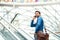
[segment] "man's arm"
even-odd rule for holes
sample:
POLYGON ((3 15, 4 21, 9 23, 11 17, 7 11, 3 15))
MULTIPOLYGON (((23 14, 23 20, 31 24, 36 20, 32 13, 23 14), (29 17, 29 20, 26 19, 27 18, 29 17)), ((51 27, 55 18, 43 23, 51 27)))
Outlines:
POLYGON ((31 23, 31 27, 35 27, 36 25, 35 23, 34 25, 34 20, 32 20, 31 23))
POLYGON ((31 27, 35 27, 36 26, 36 22, 34 25, 34 20, 37 18, 34 16, 31 22, 31 27))

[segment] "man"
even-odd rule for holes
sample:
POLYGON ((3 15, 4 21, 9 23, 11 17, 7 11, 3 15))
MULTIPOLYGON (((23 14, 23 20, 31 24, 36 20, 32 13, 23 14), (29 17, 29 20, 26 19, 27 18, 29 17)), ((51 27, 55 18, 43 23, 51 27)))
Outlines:
POLYGON ((41 16, 41 13, 39 11, 35 11, 35 15, 32 20, 31 23, 31 27, 36 27, 35 30, 35 35, 34 33, 35 39, 35 40, 39 40, 40 36, 44 35, 43 34, 43 28, 44 24, 43 20, 41 16), (37 21, 34 25, 34 21, 37 17, 37 21), (43 35, 40 35, 41 34, 43 35))

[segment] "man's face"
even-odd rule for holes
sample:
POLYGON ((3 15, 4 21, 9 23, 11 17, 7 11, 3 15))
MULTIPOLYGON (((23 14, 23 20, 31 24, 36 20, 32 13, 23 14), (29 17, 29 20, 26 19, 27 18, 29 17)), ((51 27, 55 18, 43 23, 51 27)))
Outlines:
POLYGON ((35 12, 35 16, 38 16, 36 17, 40 16, 39 12, 35 12))

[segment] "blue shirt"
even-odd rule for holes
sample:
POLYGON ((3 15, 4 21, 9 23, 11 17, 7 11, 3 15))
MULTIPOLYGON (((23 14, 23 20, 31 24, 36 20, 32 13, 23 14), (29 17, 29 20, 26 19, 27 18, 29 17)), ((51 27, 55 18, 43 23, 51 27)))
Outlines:
POLYGON ((34 20, 31 21, 31 27, 37 27, 35 29, 35 33, 39 32, 37 31, 42 31, 43 33, 43 29, 44 23, 42 17, 38 17, 37 19, 37 23, 34 24, 34 20))

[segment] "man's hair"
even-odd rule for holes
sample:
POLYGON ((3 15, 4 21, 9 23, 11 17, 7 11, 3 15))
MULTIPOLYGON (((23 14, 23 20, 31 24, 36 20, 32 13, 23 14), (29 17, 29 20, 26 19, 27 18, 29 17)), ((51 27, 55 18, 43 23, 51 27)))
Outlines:
POLYGON ((37 12, 40 14, 41 14, 40 11, 34 11, 37 12))

